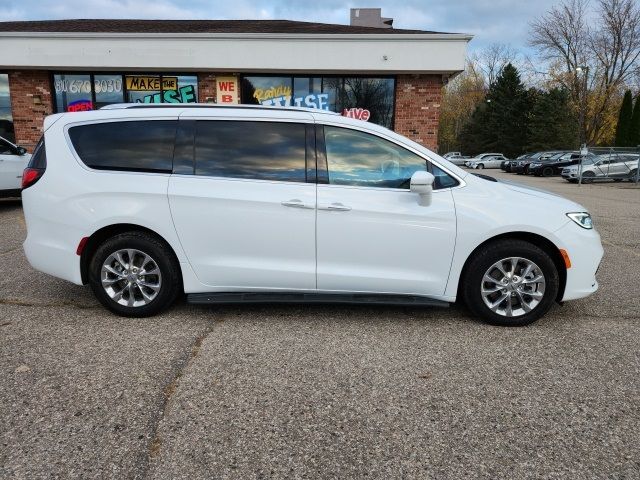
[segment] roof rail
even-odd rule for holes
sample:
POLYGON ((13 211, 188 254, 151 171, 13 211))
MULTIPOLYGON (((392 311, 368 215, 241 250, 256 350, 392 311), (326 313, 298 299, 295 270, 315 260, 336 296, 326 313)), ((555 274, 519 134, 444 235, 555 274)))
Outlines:
POLYGON ((111 104, 101 107, 100 110, 133 109, 158 108, 193 108, 248 109, 282 111, 295 111, 319 114, 340 115, 339 113, 315 108, 297 107, 289 107, 245 104, 223 105, 212 103, 124 103, 119 103, 115 104, 111 104))

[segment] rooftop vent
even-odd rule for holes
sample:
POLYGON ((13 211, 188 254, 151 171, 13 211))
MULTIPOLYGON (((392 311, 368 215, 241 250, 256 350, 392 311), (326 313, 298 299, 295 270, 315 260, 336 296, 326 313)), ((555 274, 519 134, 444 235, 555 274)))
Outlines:
POLYGON ((350 25, 353 26, 367 27, 384 28, 392 28, 393 18, 388 18, 382 17, 381 8, 352 8, 350 11, 350 25))

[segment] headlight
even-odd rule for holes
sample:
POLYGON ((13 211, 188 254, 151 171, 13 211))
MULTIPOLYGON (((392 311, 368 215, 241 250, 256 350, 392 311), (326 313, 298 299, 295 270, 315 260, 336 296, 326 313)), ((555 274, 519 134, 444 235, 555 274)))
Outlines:
POLYGON ((577 212, 575 213, 567 213, 566 215, 573 221, 581 227, 587 229, 593 229, 593 222, 591 217, 589 213, 585 212, 577 212))

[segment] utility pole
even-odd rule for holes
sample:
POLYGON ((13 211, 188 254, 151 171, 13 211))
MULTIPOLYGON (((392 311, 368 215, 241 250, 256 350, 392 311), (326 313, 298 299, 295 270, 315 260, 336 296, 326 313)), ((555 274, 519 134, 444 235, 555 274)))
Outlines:
POLYGON ((583 77, 582 94, 580 109, 580 117, 579 121, 581 152, 581 156, 579 168, 579 175, 578 184, 581 185, 582 181, 582 164, 585 157, 588 152, 587 148, 586 125, 587 101, 588 78, 589 66, 578 66, 576 69, 576 75, 582 73, 583 77))

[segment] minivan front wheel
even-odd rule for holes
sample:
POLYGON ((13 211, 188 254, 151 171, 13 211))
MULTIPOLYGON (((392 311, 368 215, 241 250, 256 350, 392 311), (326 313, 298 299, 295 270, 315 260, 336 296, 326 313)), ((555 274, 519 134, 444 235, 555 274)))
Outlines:
POLYGON ((134 317, 144 317, 153 315, 167 308, 176 298, 180 290, 180 274, 178 262, 170 248, 160 240, 149 234, 142 232, 127 232, 110 238, 97 248, 90 262, 89 269, 89 283, 98 300, 107 308, 118 315, 134 317))
POLYGON ((473 258, 465 270, 461 292, 467 307, 475 314, 491 324, 505 326, 522 326, 530 324, 545 314, 553 304, 559 288, 559 277, 557 269, 551 257, 537 246, 523 240, 500 240, 487 246, 473 258))

